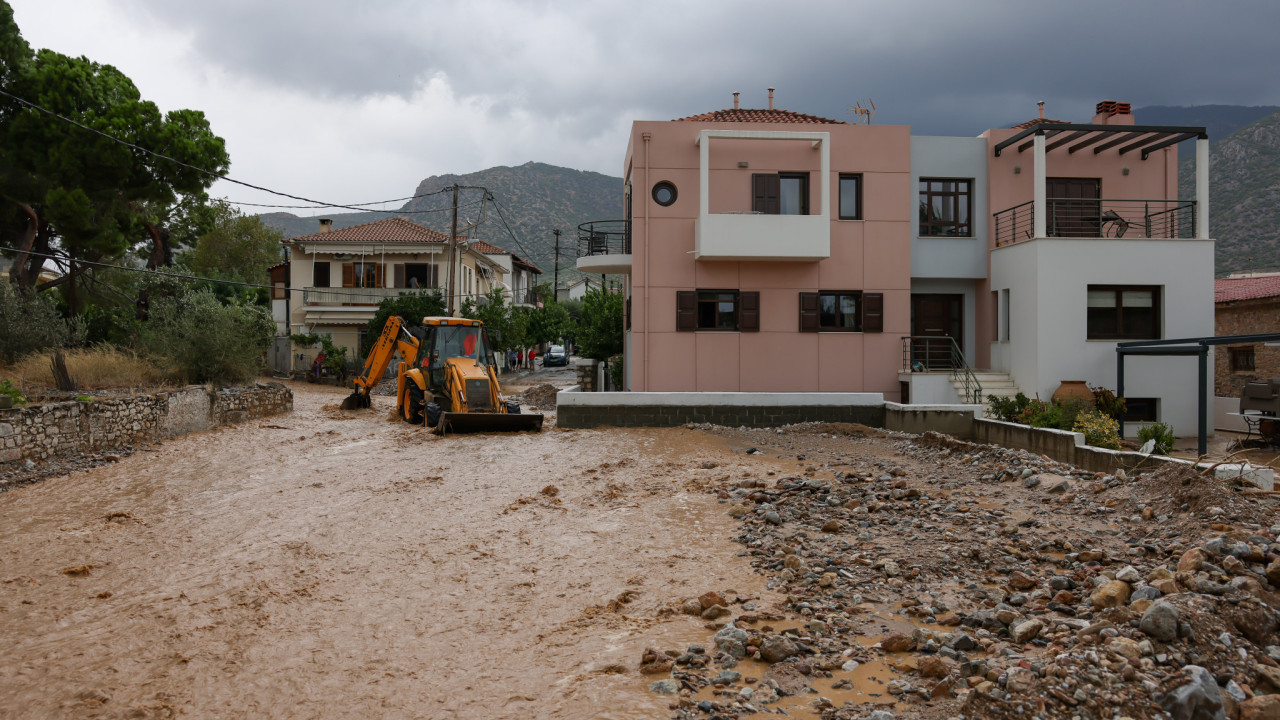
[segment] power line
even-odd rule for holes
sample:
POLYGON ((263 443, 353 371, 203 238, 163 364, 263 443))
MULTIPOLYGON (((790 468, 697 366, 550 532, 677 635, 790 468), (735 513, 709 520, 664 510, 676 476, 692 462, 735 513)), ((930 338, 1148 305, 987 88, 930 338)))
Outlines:
MULTIPOLYGON (((437 195, 444 191, 435 191, 435 192, 403 198, 392 199, 367 203, 355 203, 340 207, 353 207, 362 208, 362 212, 380 212, 404 214, 425 214, 450 211, 449 207, 424 210, 415 210, 368 208, 368 206, 393 202, 399 202, 437 195)), ((322 209, 326 206, 306 205, 283 205, 234 201, 227 198, 216 198, 221 201, 233 205, 266 208, 293 209, 322 209)), ((460 207, 468 207, 484 201, 476 201, 460 207)))
POLYGON ((362 211, 366 209, 355 205, 351 205, 328 203, 301 196, 286 193, 235 179, 182 161, 113 136, 38 105, 1 89, 0 94, 30 108, 129 148, 145 153, 211 177, 274 195, 312 204, 317 207, 341 208, 362 211))

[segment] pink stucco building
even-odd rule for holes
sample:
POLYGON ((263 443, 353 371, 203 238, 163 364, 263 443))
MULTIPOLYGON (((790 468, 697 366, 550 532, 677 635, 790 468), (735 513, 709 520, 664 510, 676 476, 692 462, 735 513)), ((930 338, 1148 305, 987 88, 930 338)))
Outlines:
MULTIPOLYGON (((671 121, 635 121, 624 158, 625 220, 584 224, 579 268, 587 272, 624 275, 627 298, 626 390, 657 392, 872 392, 891 400, 954 402, 978 385, 1047 398, 1064 378, 1113 383, 1116 341, 1212 335, 1212 243, 1207 234, 1207 142, 1204 129, 1137 126, 1126 103, 1103 102, 1089 124, 1069 124, 1042 118, 970 138, 913 136, 909 127, 843 122, 774 108, 772 89, 766 110, 735 107, 671 121), (1198 137, 1197 198, 1178 199, 1176 141, 1198 137), (971 384, 956 379, 961 365, 971 384)), ((1154 384, 1136 389, 1180 416, 1185 404, 1154 384)))

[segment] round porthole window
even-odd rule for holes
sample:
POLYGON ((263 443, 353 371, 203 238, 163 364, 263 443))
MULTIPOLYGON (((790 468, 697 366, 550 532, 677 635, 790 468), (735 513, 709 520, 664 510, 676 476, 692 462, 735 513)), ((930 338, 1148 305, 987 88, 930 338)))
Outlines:
POLYGON ((661 181, 654 185, 652 192, 652 197, 657 204, 664 207, 672 205, 677 200, 677 191, 675 185, 668 181, 661 181))

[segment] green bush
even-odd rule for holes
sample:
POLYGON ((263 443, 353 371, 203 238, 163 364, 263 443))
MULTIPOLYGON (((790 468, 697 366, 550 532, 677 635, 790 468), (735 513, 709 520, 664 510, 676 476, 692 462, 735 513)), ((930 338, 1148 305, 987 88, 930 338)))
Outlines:
POLYGON ((1079 414, 1074 422, 1073 431, 1085 433, 1086 443, 1092 446, 1111 449, 1120 449, 1120 441, 1117 421, 1097 410, 1087 410, 1079 414))
POLYGON ((31 353, 50 348, 67 347, 82 344, 85 334, 83 326, 80 322, 63 318, 50 293, 38 294, 31 291, 19 291, 8 282, 0 281, 0 363, 11 364, 31 353))
POLYGON ((323 366, 332 372, 338 379, 341 384, 345 384, 347 374, 346 355, 348 347, 335 345, 330 335, 320 334, 292 334, 291 341, 295 344, 302 347, 319 347, 324 358, 323 366))
POLYGON ((586 293, 583 299, 582 316, 577 329, 577 336, 581 356, 592 359, 603 361, 612 356, 623 352, 624 338, 624 298, 620 292, 612 292, 591 288, 586 293))
POLYGON ((259 374, 263 366, 263 353, 270 344, 275 326, 269 315, 262 308, 237 304, 223 305, 211 291, 200 289, 185 295, 155 298, 151 301, 148 321, 142 330, 140 341, 145 351, 167 367, 172 376, 185 382, 235 383, 251 380, 259 374))
POLYGON ((0 381, 0 395, 11 397, 13 400, 13 405, 25 405, 27 401, 18 388, 13 385, 7 378, 0 381))
POLYGON ((1145 425, 1138 430, 1137 436, 1143 445, 1151 440, 1155 440, 1154 454, 1163 455, 1169 455, 1173 449, 1176 439, 1171 426, 1163 422, 1157 422, 1145 425))
POLYGON ((1061 428, 1063 421, 1063 407, 1051 401, 1047 402, 1039 399, 1030 401, 1026 408, 1017 416, 1017 422, 1040 428, 1061 428))
POLYGON ((386 322, 392 316, 399 316, 410 326, 417 326, 421 324, 424 317, 446 315, 445 303, 438 288, 429 290, 408 290, 396 297, 382 299, 373 318, 369 321, 364 333, 363 341, 365 349, 372 348, 379 338, 386 322))
POLYGON ((624 376, 624 357, 621 355, 614 355, 609 360, 609 369, 611 378, 613 385, 613 389, 619 391, 623 390, 624 376))
POLYGON ((1119 419, 1124 413, 1126 409, 1126 403, 1124 398, 1117 397, 1113 392, 1103 387, 1091 388, 1094 396, 1094 404, 1097 409, 1104 414, 1114 419, 1119 419))
POLYGON ((988 403, 995 418, 1007 422, 1017 422, 1017 416, 1027 408, 1031 401, 1025 394, 1019 392, 1012 398, 993 395, 988 395, 988 403))

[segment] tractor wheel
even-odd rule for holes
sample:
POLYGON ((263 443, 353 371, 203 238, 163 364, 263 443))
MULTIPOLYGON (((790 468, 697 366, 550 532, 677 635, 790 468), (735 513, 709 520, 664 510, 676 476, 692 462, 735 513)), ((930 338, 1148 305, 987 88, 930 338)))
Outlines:
POLYGON ((426 426, 430 428, 438 427, 442 413, 442 410, 438 403, 433 401, 426 404, 425 413, 426 411, 426 426))
POLYGON ((506 400, 506 409, 508 414, 521 414, 521 409, 520 402, 517 400, 506 400))
POLYGON ((408 413, 407 420, 412 424, 421 424, 423 420, 424 403, 424 391, 416 385, 416 383, 410 382, 408 389, 408 413))

